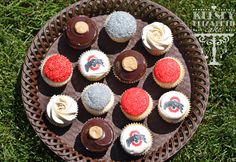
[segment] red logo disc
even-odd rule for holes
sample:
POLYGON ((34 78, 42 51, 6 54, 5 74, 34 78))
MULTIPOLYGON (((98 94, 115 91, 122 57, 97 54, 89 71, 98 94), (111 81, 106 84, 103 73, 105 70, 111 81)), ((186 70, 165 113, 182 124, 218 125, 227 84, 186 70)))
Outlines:
MULTIPOLYGON (((95 67, 91 66, 89 69, 94 71, 99 69, 100 65, 101 64, 96 64, 96 66, 95 67)), ((87 60, 88 62, 92 60, 92 59, 96 59, 97 58, 93 55, 92 55, 90 56, 89 56, 87 60)))
MULTIPOLYGON (((171 112, 175 113, 179 111, 180 110, 177 106, 174 110, 172 106, 169 106, 168 108, 170 112, 171 112)), ((170 100, 173 101, 177 101, 179 104, 180 101, 178 97, 173 96, 170 100)))
MULTIPOLYGON (((141 145, 142 144, 142 140, 138 140, 140 141, 134 141, 133 140, 132 145, 136 146, 136 147, 141 145)), ((129 135, 131 137, 136 134, 141 134, 136 130, 132 131, 131 131, 129 135)))

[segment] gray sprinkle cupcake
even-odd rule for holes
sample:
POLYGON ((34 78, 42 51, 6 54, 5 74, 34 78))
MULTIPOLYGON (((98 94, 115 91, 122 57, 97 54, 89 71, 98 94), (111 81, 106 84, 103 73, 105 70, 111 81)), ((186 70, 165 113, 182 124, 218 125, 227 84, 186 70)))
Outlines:
POLYGON ((116 42, 121 43, 128 41, 134 34, 136 31, 137 26, 136 21, 136 19, 130 14, 126 12, 122 11, 116 11, 118 12, 114 12, 107 17, 105 24, 105 29, 107 33, 112 40, 116 42))
POLYGON ((114 104, 114 95, 110 88, 106 85, 102 83, 93 83, 95 84, 88 85, 83 91, 81 95, 81 99, 84 106, 87 111, 92 114, 96 116, 101 115, 107 112, 111 109, 114 104))

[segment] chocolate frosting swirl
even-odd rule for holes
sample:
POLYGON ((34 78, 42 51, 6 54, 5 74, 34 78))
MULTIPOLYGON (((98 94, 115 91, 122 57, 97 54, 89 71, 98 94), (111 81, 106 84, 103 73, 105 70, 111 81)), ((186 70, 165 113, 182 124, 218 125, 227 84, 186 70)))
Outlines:
POLYGON ((114 74, 123 82, 133 82, 138 80, 144 75, 146 71, 147 65, 146 61, 143 55, 140 53, 136 51, 132 50, 128 50, 123 52, 118 55, 114 62, 114 74), (122 66, 122 60, 127 57, 128 57, 131 56, 135 57, 136 60, 138 65, 136 70, 132 71, 126 71, 122 66))
POLYGON ((83 15, 79 15, 81 16, 72 17, 74 18, 69 19, 67 23, 67 27, 65 33, 65 37, 67 41, 67 42, 72 48, 79 49, 83 49, 88 47, 95 42, 96 39, 98 35, 98 29, 94 21, 88 17, 83 15), (76 32, 75 28, 75 24, 80 21, 87 23, 88 27, 89 27, 89 31, 84 33, 85 34, 80 34, 76 32))
POLYGON ((82 143, 87 150, 94 152, 102 152, 107 150, 108 148, 112 143, 114 139, 114 135, 113 130, 111 126, 106 120, 99 118, 93 118, 95 119, 91 119, 85 123, 82 129, 80 138, 82 143), (94 139, 89 136, 89 131, 91 127, 96 126, 97 126, 101 128, 102 128, 104 134, 101 138, 97 139, 94 139))

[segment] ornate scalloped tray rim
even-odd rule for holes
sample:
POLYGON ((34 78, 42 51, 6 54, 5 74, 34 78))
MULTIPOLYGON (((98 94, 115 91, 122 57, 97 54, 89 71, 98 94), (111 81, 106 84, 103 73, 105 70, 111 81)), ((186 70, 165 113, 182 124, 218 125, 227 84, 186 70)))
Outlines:
POLYGON ((160 161, 168 159, 172 156, 186 144, 195 132, 203 117, 207 105, 209 92, 209 77, 207 64, 201 48, 196 38, 188 27, 174 14, 165 8, 153 2, 145 0, 87 0, 82 0, 64 9, 48 21, 35 37, 29 49, 23 65, 21 84, 22 99, 24 104, 27 116, 33 128, 41 139, 52 151, 65 160, 70 161, 95 160, 89 157, 85 157, 61 141, 54 133, 49 131, 41 118, 41 110, 38 109, 39 103, 37 95, 38 88, 37 85, 37 74, 39 69, 40 61, 43 57, 54 41, 63 31, 65 22, 68 18, 78 14, 84 14, 89 16, 93 16, 107 14, 115 10, 122 10, 131 12, 136 18, 145 18, 148 22, 156 20, 163 21, 170 27, 174 34, 174 38, 178 47, 178 45, 186 44, 186 48, 181 48, 185 54, 185 60, 191 73, 192 91, 191 99, 192 103, 192 111, 188 118, 183 122, 181 127, 169 141, 152 153, 144 156, 143 160, 155 161, 160 160, 160 161))

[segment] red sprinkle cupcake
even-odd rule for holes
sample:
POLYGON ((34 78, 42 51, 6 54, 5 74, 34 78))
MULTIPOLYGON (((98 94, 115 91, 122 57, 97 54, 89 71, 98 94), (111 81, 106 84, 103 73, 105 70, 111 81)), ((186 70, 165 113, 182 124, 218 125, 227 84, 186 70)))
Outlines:
POLYGON ((46 57, 42 63, 41 68, 41 75, 46 83, 53 87, 59 87, 64 85, 68 83, 72 76, 72 73, 73 69, 72 64, 65 56, 58 54, 53 54, 53 55, 46 57))
POLYGON ((148 116, 151 112, 153 105, 153 101, 150 95, 144 90, 140 88, 136 87, 126 90, 123 94, 122 94, 120 102, 121 105, 120 106, 122 111, 127 118, 133 121, 138 121, 142 120, 148 116))
POLYGON ((156 83, 163 88, 172 88, 176 86, 183 80, 184 74, 185 72, 182 64, 177 58, 169 57, 165 57, 156 62, 156 63, 153 70, 153 77, 156 83))

